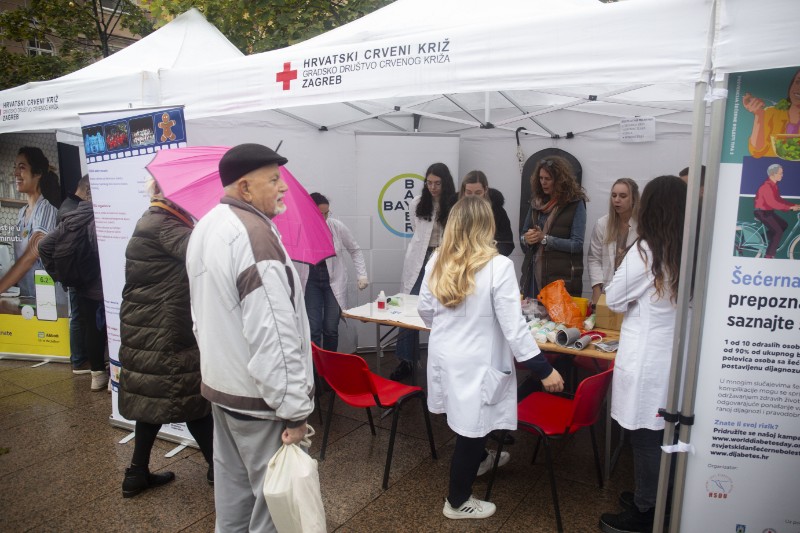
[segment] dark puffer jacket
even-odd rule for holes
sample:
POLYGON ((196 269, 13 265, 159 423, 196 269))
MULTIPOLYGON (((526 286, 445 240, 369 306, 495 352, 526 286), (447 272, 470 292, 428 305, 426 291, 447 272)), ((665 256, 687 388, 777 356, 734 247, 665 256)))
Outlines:
POLYGON ((120 312, 120 330, 121 338, 120 359, 121 365, 119 404, 120 413, 128 419, 156 424, 190 421, 203 417, 210 412, 210 403, 199 394, 201 381, 199 351, 192 328, 188 279, 184 260, 192 227, 169 211, 153 204, 138 222, 126 250, 126 280, 120 312))
POLYGON ((496 247, 501 255, 508 256, 512 253, 515 247, 513 234, 509 218, 504 208, 504 197, 500 191, 495 189, 489 188, 488 195, 491 202, 496 231, 494 239, 497 243, 496 247))

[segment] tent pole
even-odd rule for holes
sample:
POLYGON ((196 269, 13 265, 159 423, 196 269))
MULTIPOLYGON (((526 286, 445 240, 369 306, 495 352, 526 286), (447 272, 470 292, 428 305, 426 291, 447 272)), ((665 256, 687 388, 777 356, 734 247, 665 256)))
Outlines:
MULTIPOLYGON (((702 210, 703 216, 700 230, 695 285, 700 288, 696 293, 690 329, 688 356, 686 366, 683 397, 680 412, 684 417, 694 418, 695 395, 702 340, 701 336, 707 300, 706 288, 709 272, 711 243, 713 238, 716 203, 719 179, 720 157, 723 141, 726 104, 727 98, 718 98, 713 101, 711 107, 711 127, 702 210)), ((680 529, 682 502, 683 502, 688 456, 685 452, 677 456, 673 494, 670 533, 678 533, 680 529)), ((690 443, 692 424, 680 424, 679 442, 690 443)), ((715 84, 715 88, 725 88, 727 84, 727 75, 724 80, 715 84)))
MULTIPOLYGON (((681 431, 694 421, 683 416, 678 409, 681 404, 681 386, 685 379, 684 358, 697 360, 696 344, 695 351, 686 353, 691 336, 700 337, 698 314, 702 315, 702 308, 696 308, 690 313, 694 284, 696 252, 704 266, 707 262, 710 246, 702 248, 697 247, 700 198, 704 140, 706 124, 706 95, 713 77, 712 55, 716 38, 718 9, 716 0, 712 0, 711 9, 709 14, 706 55, 701 80, 696 83, 693 110, 692 135, 692 149, 689 166, 688 187, 684 220, 682 255, 671 365, 668 391, 665 408, 659 411, 665 417, 665 426, 662 444, 666 447, 674 445, 676 423, 680 422, 681 431), (688 327, 690 314, 692 314, 692 329, 688 327)), ((672 451, 667 452, 662 449, 653 533, 662 533, 668 496, 672 466, 672 451)), ((672 515, 670 528, 680 521, 680 515, 672 515)), ((704 219, 707 226, 714 218, 707 213, 704 219)), ((704 194, 706 199, 716 197, 711 194, 704 194)), ((704 287, 704 283, 696 286, 704 287)), ((717 165, 719 160, 717 151, 717 165)))
MULTIPOLYGON (((680 282, 677 298, 677 305, 668 391, 664 411, 665 426, 662 445, 669 446, 674 445, 674 432, 677 420, 677 412, 686 342, 687 325, 691 298, 691 281, 694 263, 694 257, 699 205, 700 183, 698 170, 702 164, 706 110, 705 96, 708 85, 706 81, 696 83, 695 90, 692 133, 693 139, 690 161, 690 170, 683 230, 683 243, 681 255, 680 282)), ((672 460, 672 454, 662 451, 660 467, 653 533, 662 533, 672 460)))

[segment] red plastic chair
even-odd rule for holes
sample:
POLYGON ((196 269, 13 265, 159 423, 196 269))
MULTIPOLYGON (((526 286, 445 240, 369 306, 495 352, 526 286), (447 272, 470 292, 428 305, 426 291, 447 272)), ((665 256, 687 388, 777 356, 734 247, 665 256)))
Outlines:
POLYGON ((334 352, 322 349, 312 344, 312 352, 317 373, 329 384, 332 390, 320 455, 320 459, 324 461, 335 399, 338 395, 344 402, 353 407, 366 409, 371 432, 376 435, 373 419, 370 407, 393 408, 392 424, 382 487, 387 489, 399 414, 403 404, 411 398, 420 398, 431 450, 432 459, 437 459, 432 430, 424 393, 421 387, 407 385, 384 378, 370 371, 365 360, 356 355, 334 352))
MULTIPOLYGON (((613 366, 607 370, 581 381, 573 399, 542 392, 535 392, 518 403, 518 422, 520 429, 539 435, 532 459, 534 463, 540 446, 543 439, 550 480, 553 501, 559 533, 563 531, 562 521, 559 506, 549 440, 569 436, 584 427, 589 427, 599 485, 603 488, 603 479, 593 424, 597 421, 612 378, 613 366)), ((488 485, 485 500, 489 499, 502 447, 502 438, 497 451, 494 467, 488 485)))

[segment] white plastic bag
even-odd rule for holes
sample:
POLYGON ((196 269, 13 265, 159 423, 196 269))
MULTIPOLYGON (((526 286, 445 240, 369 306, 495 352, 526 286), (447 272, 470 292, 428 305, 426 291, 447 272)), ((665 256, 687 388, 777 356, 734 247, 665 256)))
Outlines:
MULTIPOLYGON (((326 533, 326 519, 321 495, 317 461, 296 444, 282 446, 269 461, 263 490, 270 514, 278 533, 326 533)), ((301 444, 310 445, 307 437, 301 444)), ((313 429, 309 426, 309 436, 313 435, 313 429)))

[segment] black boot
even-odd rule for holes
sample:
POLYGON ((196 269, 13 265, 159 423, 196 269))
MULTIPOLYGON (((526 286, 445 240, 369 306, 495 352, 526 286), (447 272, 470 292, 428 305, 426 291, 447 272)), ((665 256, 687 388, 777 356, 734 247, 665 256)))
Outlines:
POLYGON ((207 481, 209 485, 213 486, 214 484, 214 467, 212 463, 208 468, 207 473, 207 481))
POLYGON ((174 472, 167 472, 155 474, 151 474, 147 467, 132 466, 126 469, 125 476, 122 486, 122 490, 123 498, 129 498, 137 495, 147 489, 163 485, 175 479, 174 472))
POLYGON ((654 508, 644 512, 639 511, 634 505, 634 509, 627 509, 618 514, 607 513, 602 515, 599 524, 602 531, 606 533, 651 533, 654 520, 654 508))

